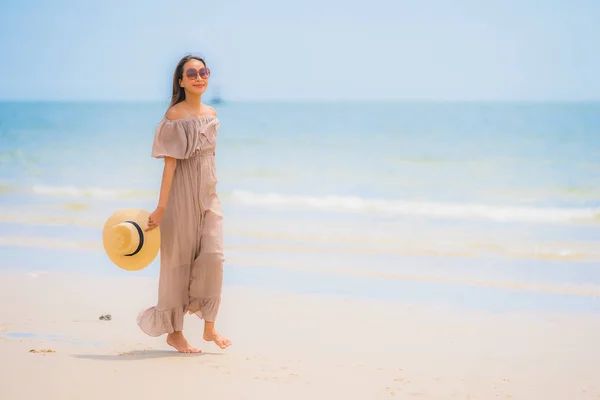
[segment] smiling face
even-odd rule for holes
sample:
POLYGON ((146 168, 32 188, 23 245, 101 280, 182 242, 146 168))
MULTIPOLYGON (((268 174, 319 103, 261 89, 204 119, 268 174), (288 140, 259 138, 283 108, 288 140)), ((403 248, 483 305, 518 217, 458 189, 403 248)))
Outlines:
POLYGON ((208 80, 210 76, 210 71, 205 62, 203 57, 192 55, 188 55, 179 60, 173 73, 172 86, 172 92, 170 106, 171 107, 185 100, 187 95, 196 96, 202 95, 206 90, 208 86, 208 80))
POLYGON ((206 90, 208 86, 208 80, 210 75, 210 71, 203 62, 197 59, 192 59, 183 64, 182 75, 179 81, 180 86, 187 92, 194 95, 202 95, 206 90))

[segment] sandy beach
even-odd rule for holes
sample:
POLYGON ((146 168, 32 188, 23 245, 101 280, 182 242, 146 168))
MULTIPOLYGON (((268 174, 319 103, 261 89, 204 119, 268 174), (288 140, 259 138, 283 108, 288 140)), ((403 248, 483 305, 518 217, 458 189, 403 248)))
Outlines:
POLYGON ((156 279, 134 275, 123 278, 54 273, 42 275, 23 272, 4 272, 0 281, 0 377, 0 398, 10 400, 51 399, 156 399, 184 397, 223 399, 413 399, 600 399, 600 383, 598 372, 600 321, 597 315, 546 313, 489 313, 378 300, 280 292, 254 287, 226 286, 218 328, 233 341, 233 346, 225 351, 201 340, 202 323, 193 316, 186 317, 185 333, 191 342, 204 350, 201 355, 184 355, 174 352, 165 344, 164 337, 148 338, 135 325, 136 313, 156 299, 156 279), (99 320, 105 314, 111 314, 111 321, 99 320))

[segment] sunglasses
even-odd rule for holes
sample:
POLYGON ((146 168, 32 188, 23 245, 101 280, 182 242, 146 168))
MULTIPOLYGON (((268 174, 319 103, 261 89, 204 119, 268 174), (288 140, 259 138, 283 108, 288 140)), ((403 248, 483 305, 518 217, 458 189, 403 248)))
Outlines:
POLYGON ((207 79, 210 75, 210 70, 208 67, 204 67, 198 70, 197 70, 193 68, 190 68, 185 71, 185 75, 189 78, 191 79, 195 79, 199 76, 204 79, 207 79))

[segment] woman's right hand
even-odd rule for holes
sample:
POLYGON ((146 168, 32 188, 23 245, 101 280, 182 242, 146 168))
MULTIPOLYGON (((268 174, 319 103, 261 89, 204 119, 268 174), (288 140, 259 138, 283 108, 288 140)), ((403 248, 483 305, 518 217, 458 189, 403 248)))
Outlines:
POLYGON ((145 230, 145 232, 147 232, 159 226, 165 211, 164 207, 159 207, 155 208, 157 209, 151 214, 150 215, 148 221, 148 226, 145 230))

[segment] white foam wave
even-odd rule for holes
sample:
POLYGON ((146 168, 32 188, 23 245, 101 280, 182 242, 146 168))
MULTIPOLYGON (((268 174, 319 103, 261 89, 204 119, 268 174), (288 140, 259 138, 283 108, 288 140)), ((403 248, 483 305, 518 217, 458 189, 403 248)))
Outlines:
POLYGON ((547 222, 600 221, 600 208, 550 208, 519 206, 501 206, 478 204, 447 204, 442 203, 376 199, 367 199, 351 196, 316 196, 286 195, 275 193, 257 193, 237 190, 232 193, 233 200, 249 205, 311 208, 324 210, 386 214, 402 216, 417 216, 435 218, 482 219, 498 221, 547 222))
POLYGON ((31 190, 36 194, 41 195, 61 197, 83 198, 112 199, 142 195, 147 192, 132 190, 127 190, 107 189, 95 187, 76 187, 71 185, 63 186, 34 185, 31 190))
MULTIPOLYGON (((600 208, 569 208, 501 205, 492 205, 472 203, 446 203, 426 201, 412 201, 381 199, 368 199, 355 196, 323 196, 289 195, 277 193, 261 193, 239 190, 233 190, 231 194, 231 199, 240 203, 267 207, 272 206, 363 213, 370 213, 401 216, 415 216, 433 218, 468 219, 481 219, 497 221, 536 222, 600 222, 600 208)), ((61 197, 102 199, 106 200, 143 197, 148 198, 157 194, 152 191, 144 190, 110 189, 95 187, 58 186, 36 185, 31 188, 36 195, 61 197)))

